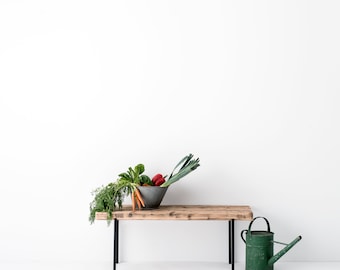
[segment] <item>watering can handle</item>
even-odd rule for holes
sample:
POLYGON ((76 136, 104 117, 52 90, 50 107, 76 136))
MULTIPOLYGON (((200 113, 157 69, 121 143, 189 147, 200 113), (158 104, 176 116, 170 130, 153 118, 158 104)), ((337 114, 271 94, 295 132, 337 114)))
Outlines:
POLYGON ((243 234, 249 230, 242 230, 241 233, 241 237, 244 243, 246 243, 246 239, 245 241, 243 234))
POLYGON ((270 226, 269 221, 264 217, 260 217, 260 216, 255 218, 250 222, 249 226, 249 230, 248 228, 249 233, 251 233, 251 227, 253 223, 256 219, 261 218, 265 220, 267 224, 267 231, 270 232, 270 226))

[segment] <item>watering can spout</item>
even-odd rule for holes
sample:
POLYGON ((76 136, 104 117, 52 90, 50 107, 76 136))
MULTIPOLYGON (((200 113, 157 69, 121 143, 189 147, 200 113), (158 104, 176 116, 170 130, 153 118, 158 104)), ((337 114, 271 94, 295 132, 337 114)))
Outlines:
POLYGON ((286 253, 298 242, 303 238, 300 236, 299 236, 296 238, 284 248, 276 254, 269 259, 268 261, 268 265, 272 265, 277 261, 286 253))

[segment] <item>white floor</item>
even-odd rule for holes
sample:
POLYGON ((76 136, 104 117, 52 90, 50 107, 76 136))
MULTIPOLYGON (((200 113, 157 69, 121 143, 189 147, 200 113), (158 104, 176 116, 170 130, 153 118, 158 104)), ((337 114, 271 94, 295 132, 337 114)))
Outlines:
MULTIPOLYGON (((162 263, 144 264, 123 264, 118 267, 117 266, 117 270, 130 270, 134 269, 143 270, 178 270, 227 270, 231 269, 231 266, 224 263, 172 263, 174 262, 166 264, 162 263)), ((336 270, 340 270, 340 262, 334 263, 278 263, 274 266, 274 270, 336 270)), ((245 265, 240 263, 235 265, 235 270, 245 270, 245 265)))
MULTIPOLYGON (((74 262, 64 263, 58 262, 54 263, 40 262, 29 262, 25 263, 7 262, 0 262, 0 269, 5 270, 63 270, 112 270, 112 265, 110 262, 94 263, 74 262)), ((231 269, 230 265, 224 263, 194 262, 154 262, 152 263, 121 263, 117 265, 117 270, 227 270, 231 269)), ((277 262, 274 267, 274 270, 340 270, 340 262, 277 262)), ((245 270, 245 265, 241 263, 237 263, 235 266, 235 270, 245 270)))

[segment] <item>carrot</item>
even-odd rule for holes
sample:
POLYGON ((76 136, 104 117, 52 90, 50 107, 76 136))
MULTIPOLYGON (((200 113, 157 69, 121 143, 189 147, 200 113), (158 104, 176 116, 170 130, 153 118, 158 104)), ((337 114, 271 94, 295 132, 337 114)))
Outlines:
POLYGON ((133 213, 135 210, 135 206, 136 202, 135 201, 135 194, 134 193, 136 192, 132 192, 131 196, 132 208, 133 213))
POLYGON ((141 208, 141 203, 137 196, 136 195, 136 199, 135 197, 138 207, 139 211, 141 208))
POLYGON ((144 200, 143 200, 141 195, 138 189, 136 188, 135 192, 136 194, 137 199, 141 202, 142 206, 145 207, 145 205, 144 200))

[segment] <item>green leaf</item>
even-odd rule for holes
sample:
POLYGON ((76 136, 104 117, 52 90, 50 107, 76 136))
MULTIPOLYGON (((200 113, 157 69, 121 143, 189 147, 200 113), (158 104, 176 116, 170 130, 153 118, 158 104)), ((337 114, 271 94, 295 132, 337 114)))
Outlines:
POLYGON ((172 172, 173 173, 171 173, 169 178, 171 178, 175 170, 184 162, 183 167, 182 165, 181 170, 185 165, 192 157, 194 155, 190 154, 187 156, 186 156, 182 159, 180 161, 174 168, 172 172))
POLYGON ((136 174, 138 175, 142 174, 145 170, 145 168, 143 164, 138 164, 137 166, 136 164, 134 171, 135 169, 136 174))
POLYGON ((145 175, 141 175, 140 178, 140 183, 141 185, 145 184, 149 185, 153 185, 153 183, 149 176, 145 175))
POLYGON ((122 173, 118 175, 120 177, 125 179, 129 179, 129 174, 127 173, 122 173))

